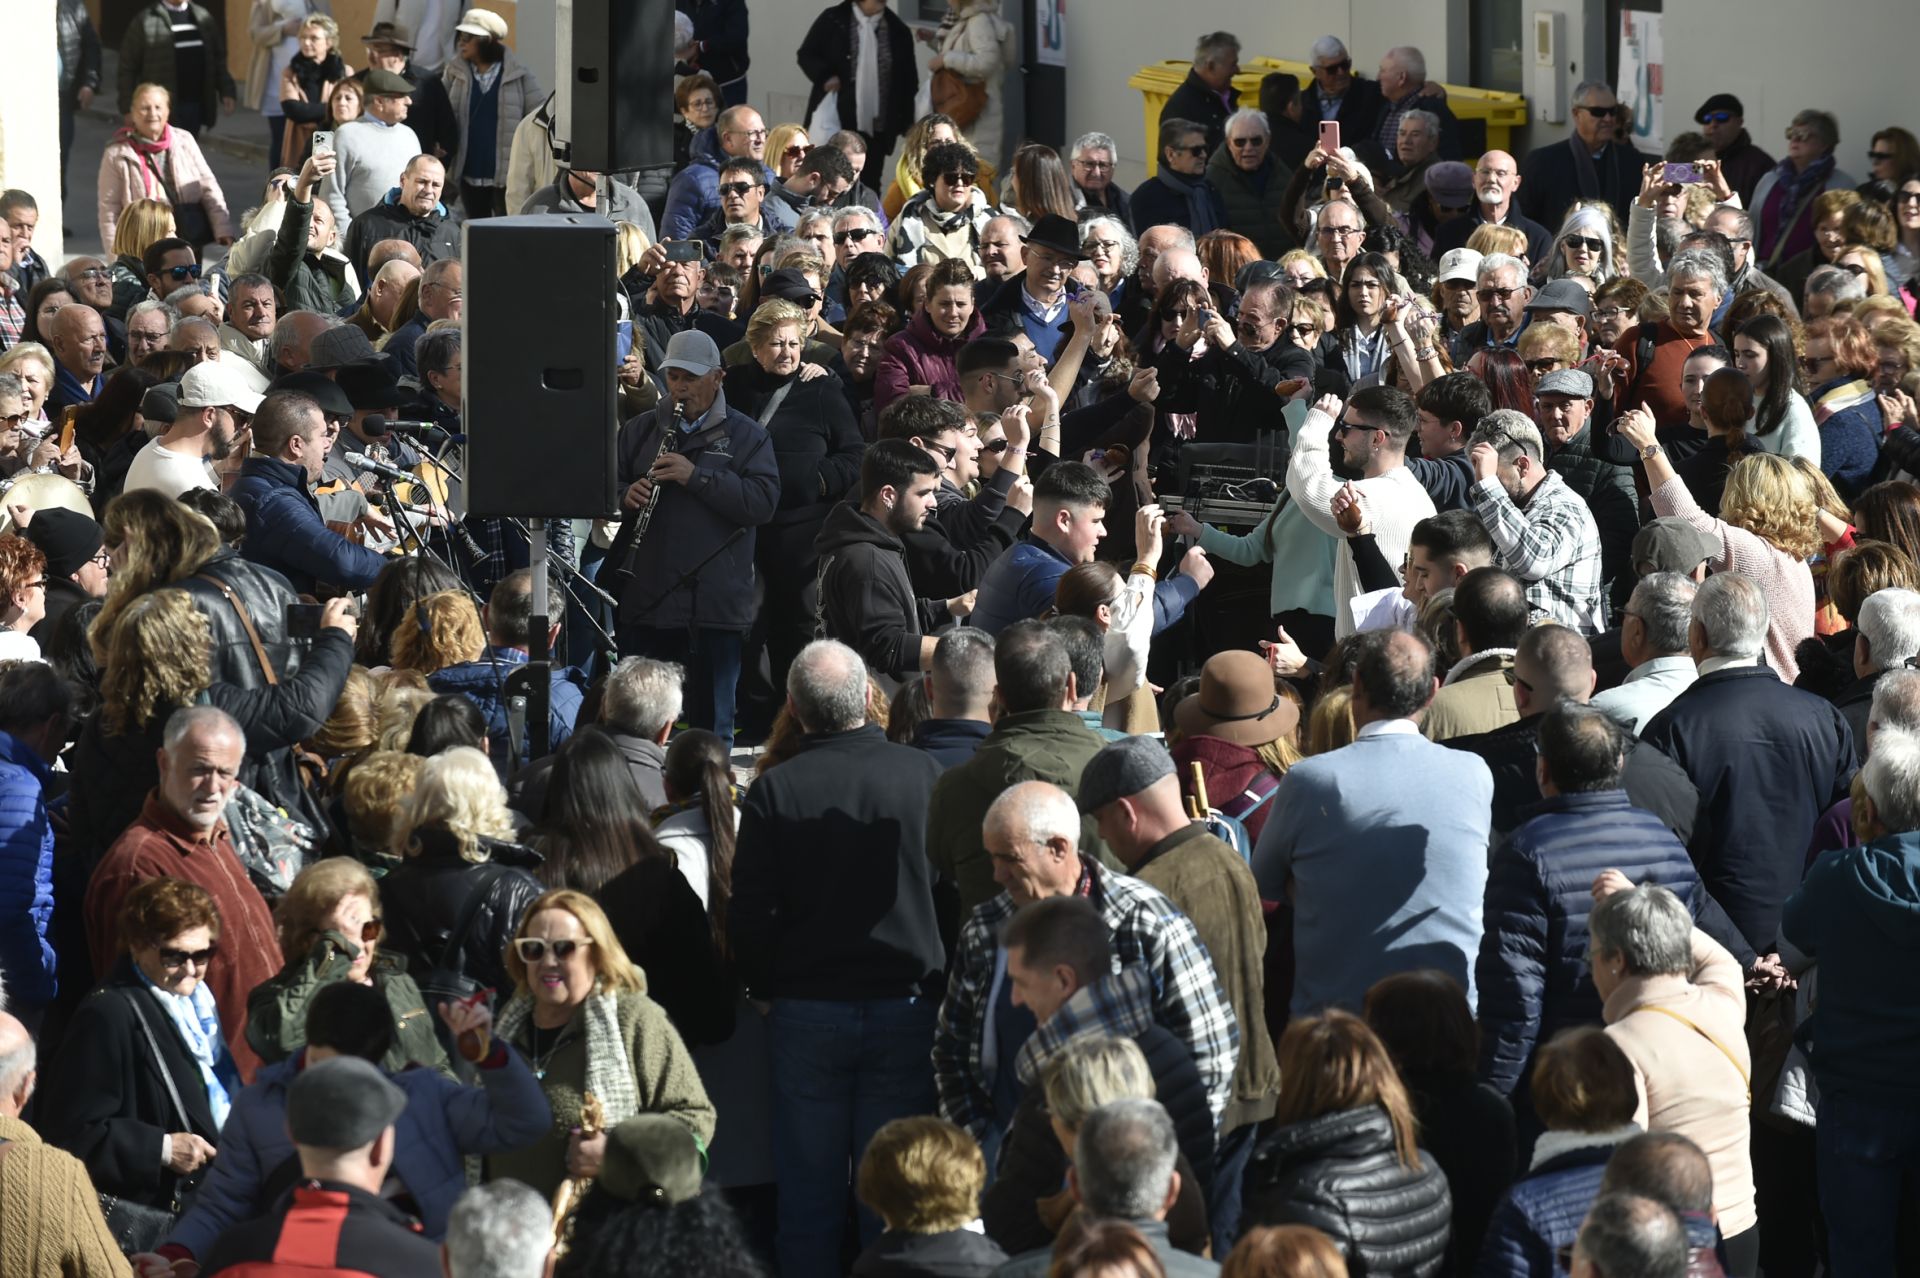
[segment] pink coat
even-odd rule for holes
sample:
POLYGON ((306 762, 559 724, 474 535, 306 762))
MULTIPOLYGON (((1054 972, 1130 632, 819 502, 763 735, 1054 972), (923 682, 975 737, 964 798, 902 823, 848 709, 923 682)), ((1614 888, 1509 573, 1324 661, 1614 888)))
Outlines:
POLYGON ((125 138, 116 136, 103 153, 98 178, 97 215, 103 250, 110 252, 120 213, 131 203, 143 197, 169 201, 168 194, 154 177, 156 168, 173 188, 171 203, 200 205, 206 212, 217 239, 233 235, 224 193, 192 134, 169 127, 172 139, 169 151, 143 158, 125 138))
POLYGON ((875 375, 875 410, 881 412, 915 385, 928 385, 936 398, 963 402, 955 361, 960 347, 985 333, 985 320, 976 308, 966 329, 957 338, 947 338, 934 331, 924 309, 916 312, 905 330, 887 339, 875 375))

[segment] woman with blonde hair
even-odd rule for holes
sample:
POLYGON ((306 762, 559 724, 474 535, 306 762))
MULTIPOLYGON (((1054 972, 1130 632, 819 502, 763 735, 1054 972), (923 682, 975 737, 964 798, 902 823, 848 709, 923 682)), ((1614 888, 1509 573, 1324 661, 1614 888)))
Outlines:
POLYGON ((1322 693, 1315 701, 1309 714, 1305 755, 1310 756, 1325 754, 1352 743, 1356 733, 1351 714, 1351 688, 1341 687, 1322 693))
POLYGON ((1740 459, 1728 476, 1718 518, 1703 511, 1663 449, 1656 446, 1654 417, 1643 406, 1626 411, 1617 421, 1617 433, 1642 455, 1656 514, 1677 517, 1708 535, 1714 549, 1707 562, 1710 572, 1737 572, 1754 580, 1766 596, 1770 614, 1766 643, 1768 662, 1784 681, 1792 682, 1800 673, 1795 650, 1800 641, 1814 635, 1815 589, 1807 559, 1822 547, 1814 490, 1790 459, 1760 452, 1740 459))
POLYGON ((306 1043, 306 1011, 314 996, 329 983, 348 981, 377 988, 387 1001, 394 1026, 392 1045, 379 1064, 390 1073, 418 1064, 448 1072, 448 1059, 436 1032, 436 1021, 401 957, 379 951, 384 930, 378 885, 365 866, 351 857, 332 857, 313 863, 300 872, 274 910, 285 964, 280 973, 254 990, 248 1000, 247 1041, 266 1063, 281 1060, 300 1050, 306 1043))
POLYGON ((689 1129, 703 1154, 714 1134, 715 1114, 684 1043, 659 1005, 647 996, 646 976, 632 964, 601 907, 583 893, 558 889, 533 900, 504 957, 512 994, 499 1014, 495 1033, 518 1049, 532 1065, 552 1109, 554 1123, 546 1135, 522 1149, 488 1158, 486 1178, 512 1177, 548 1197, 569 1177, 591 1178, 600 1174, 609 1130, 639 1113, 663 1114, 689 1129), (603 1121, 596 1135, 581 1132, 583 1108, 589 1096, 598 1102, 603 1121))
POLYGON ((430 675, 450 667, 480 660, 486 648, 485 628, 471 597, 463 590, 445 590, 427 596, 415 603, 410 616, 403 618, 394 631, 392 640, 394 668, 430 675))
POLYGON ((1221 1278, 1347 1278, 1348 1271, 1345 1258, 1324 1232, 1306 1225, 1285 1225, 1259 1228, 1246 1232, 1221 1266, 1221 1278))
POLYGON ((813 145, 803 124, 789 122, 772 126, 768 132, 764 153, 767 165, 778 181, 784 182, 791 178, 801 163, 812 150, 813 145))
POLYGON ((1277 1126, 1257 1145, 1247 1172, 1244 1220, 1249 1225, 1300 1223, 1322 1229, 1346 1255, 1348 1264, 1371 1274, 1432 1278, 1446 1261, 1451 1203, 1445 1176, 1436 1163, 1417 1146, 1412 1104, 1384 1046, 1365 1022, 1349 1013, 1333 1010, 1289 1023, 1278 1049, 1283 1082, 1274 1119, 1277 1126))
POLYGON ((1864 280, 1868 298, 1888 297, 1891 291, 1881 254, 1870 246, 1858 243, 1850 243, 1843 246, 1835 257, 1833 264, 1864 280))
POLYGON ((156 241, 175 236, 175 221, 172 206, 163 199, 140 198, 132 201, 120 210, 113 240, 103 242, 114 256, 110 271, 113 288, 113 302, 108 314, 123 319, 128 308, 147 297, 150 290, 146 278, 144 255, 147 248, 156 241))
POLYGON ((150 589, 129 601, 122 597, 112 627, 102 630, 106 608, 94 622, 94 649, 101 671, 101 710, 86 726, 75 749, 71 817, 77 847, 97 859, 140 814, 148 793, 159 781, 158 754, 166 721, 176 710, 204 703, 226 712, 241 726, 247 749, 239 780, 290 812, 301 812, 303 793, 291 748, 319 728, 341 692, 350 667, 354 623, 345 600, 330 601, 323 610, 320 630, 298 671, 277 684, 249 687, 214 681, 211 625, 184 590, 150 589))
POLYGON ((121 611, 150 591, 194 573, 220 550, 219 534, 211 522, 157 490, 138 490, 118 496, 107 507, 102 524, 103 543, 110 555, 112 571, 105 602, 89 633, 95 660, 105 667, 113 630, 121 611))
POLYGON ((171 94, 163 85, 145 82, 134 89, 125 123, 114 135, 102 155, 98 177, 97 209, 100 244, 113 244, 121 211, 136 199, 162 200, 172 205, 179 235, 198 250, 209 242, 232 244, 233 233, 224 192, 192 133, 170 126, 171 94))
POLYGON ((853 1263, 854 1276, 908 1272, 948 1275, 989 1275, 1006 1263, 1006 1253, 996 1242, 971 1228, 980 1217, 980 1199, 987 1171, 982 1151, 970 1134, 951 1123, 930 1115, 889 1120, 874 1133, 861 1157, 856 1176, 857 1200, 880 1219, 885 1231, 853 1263))
POLYGON ((1484 256, 1498 254, 1513 256, 1524 262, 1528 260, 1528 243, 1526 234, 1516 228, 1500 224, 1487 223, 1476 228, 1469 237, 1466 246, 1484 256))
POLYGON ((507 989, 510 981, 505 959, 507 941, 542 888, 528 868, 538 863, 535 853, 512 841, 516 828, 495 770, 484 752, 459 746, 428 759, 396 825, 394 844, 401 861, 383 880, 387 934, 393 949, 408 956, 410 973, 432 1002, 482 988, 507 989), (447 981, 447 973, 457 973, 469 988, 447 981))

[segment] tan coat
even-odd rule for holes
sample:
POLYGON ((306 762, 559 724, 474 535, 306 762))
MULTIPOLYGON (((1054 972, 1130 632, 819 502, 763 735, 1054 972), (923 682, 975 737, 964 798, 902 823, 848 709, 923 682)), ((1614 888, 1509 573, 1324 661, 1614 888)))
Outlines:
POLYGON ((1694 1141, 1706 1154, 1712 1166, 1715 1211, 1723 1233, 1731 1238, 1757 1222, 1750 1146, 1750 1082, 1752 1065, 1744 1028, 1746 1008, 1743 974, 1738 960, 1697 928, 1692 935, 1692 969, 1689 974, 1628 978, 1605 1000, 1604 1015, 1608 1033, 1632 1061, 1640 1104, 1634 1120, 1648 1131, 1675 1131, 1694 1141))
POLYGON ((1493 650, 1462 662, 1464 669, 1438 691, 1421 720, 1422 733, 1430 740, 1440 742, 1451 738, 1489 732, 1518 721, 1520 717, 1513 698, 1512 675, 1514 662, 1511 650, 1493 650))
POLYGON ((0 1222, 0 1273, 9 1278, 128 1278, 132 1271, 108 1232, 87 1168, 71 1154, 43 1143, 35 1130, 17 1119, 0 1116, 0 1141, 8 1142, 0 1156, 0 1222))

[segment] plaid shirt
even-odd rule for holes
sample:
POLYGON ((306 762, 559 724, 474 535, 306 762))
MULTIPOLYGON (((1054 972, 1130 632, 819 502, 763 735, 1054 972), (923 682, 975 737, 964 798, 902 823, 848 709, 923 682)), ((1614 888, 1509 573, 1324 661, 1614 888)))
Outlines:
MULTIPOLYGON (((1117 970, 1142 966, 1151 982, 1153 1019, 1187 1046, 1203 1081, 1216 1126, 1228 1102, 1239 1049, 1239 1029, 1209 957, 1191 922, 1163 894, 1145 883, 1086 860, 1093 900, 1111 930, 1117 970)), ((998 936, 1016 907, 1004 891, 974 909, 960 936, 947 996, 940 1013, 932 1054, 941 1115, 984 1142, 993 1126, 992 1083, 986 1039, 1000 982, 1005 979, 998 936)))
MULTIPOLYGON (((530 540, 528 532, 519 524, 497 517, 468 516, 463 522, 487 556, 471 565, 469 575, 479 593, 488 597, 494 587, 509 571, 507 552, 508 538, 512 539, 521 562, 526 562, 530 540)), ((551 557, 570 567, 577 564, 571 520, 549 519, 546 526, 546 539, 551 557)), ((566 572, 557 568, 552 576, 556 584, 566 584, 566 572)), ((470 557, 463 553, 455 563, 470 557)))
POLYGON ((10 349, 23 339, 26 318, 21 299, 24 291, 11 286, 13 280, 9 276, 4 283, 0 283, 0 350, 10 349))
POLYGON ((1074 1040, 1094 1035, 1106 1035, 1133 1040, 1152 1024, 1151 978, 1142 968, 1127 968, 1093 985, 1083 987, 1070 996, 1047 1023, 1038 1027, 1016 1054, 1016 1071, 1023 1086, 1031 1087, 1038 1083, 1047 1064, 1074 1040))
POLYGON ((1496 478, 1477 482, 1469 491, 1469 501, 1495 543, 1501 565, 1526 582, 1530 604, 1585 636, 1600 633, 1607 627, 1602 591, 1603 569, 1599 532, 1590 509, 1556 472, 1550 472, 1528 497, 1524 509, 1515 504, 1496 478))

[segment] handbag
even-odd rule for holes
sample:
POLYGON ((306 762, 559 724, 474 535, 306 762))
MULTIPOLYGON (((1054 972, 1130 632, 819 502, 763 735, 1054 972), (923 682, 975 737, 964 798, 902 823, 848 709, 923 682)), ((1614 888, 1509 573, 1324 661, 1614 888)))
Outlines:
POLYGON ((141 159, 160 187, 173 211, 176 236, 199 248, 212 241, 215 237, 210 217, 198 202, 181 202, 166 170, 170 170, 170 161, 163 167, 154 166, 150 157, 142 152, 141 159))
POLYGON ((478 982, 466 974, 459 960, 467 936, 490 889, 507 870, 501 865, 485 865, 473 874, 468 893, 437 959, 425 977, 418 982, 427 1006, 469 998, 482 988, 478 982))
MULTIPOLYGON (((169 1205, 163 1208, 130 1200, 97 1190, 102 1213, 115 1243, 125 1255, 154 1251, 161 1243, 187 1208, 193 1190, 198 1186, 197 1177, 173 1177, 169 1205)), ((127 992, 124 996, 135 1017, 167 1092, 181 1132, 190 1131, 191 1126, 172 1075, 161 1054, 156 1035, 136 993, 127 992)))
POLYGON ((964 130, 972 126, 979 118, 985 107, 988 95, 985 83, 969 80, 944 66, 931 77, 930 100, 933 111, 948 115, 960 129, 964 130))

